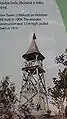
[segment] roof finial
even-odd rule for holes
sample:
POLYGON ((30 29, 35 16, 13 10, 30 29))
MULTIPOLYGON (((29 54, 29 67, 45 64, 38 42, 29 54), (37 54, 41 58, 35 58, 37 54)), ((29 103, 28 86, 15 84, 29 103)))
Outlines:
POLYGON ((33 40, 37 39, 36 38, 35 32, 33 35, 33 40))

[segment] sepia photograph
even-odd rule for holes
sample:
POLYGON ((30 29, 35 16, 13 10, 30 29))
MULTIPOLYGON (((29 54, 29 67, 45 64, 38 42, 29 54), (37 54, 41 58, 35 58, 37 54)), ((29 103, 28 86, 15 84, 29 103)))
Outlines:
POLYGON ((0 0, 0 119, 67 119, 67 15, 66 10, 67 12, 67 0, 20 0, 14 1, 16 0, 7 0, 9 1, 5 0, 0 0))

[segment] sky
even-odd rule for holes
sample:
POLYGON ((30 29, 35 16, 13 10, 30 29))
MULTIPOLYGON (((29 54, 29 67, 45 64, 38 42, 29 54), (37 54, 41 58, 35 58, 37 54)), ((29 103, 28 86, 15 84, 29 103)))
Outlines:
POLYGON ((0 11, 0 13, 16 13, 25 11, 24 12, 26 13, 43 12, 48 14, 47 18, 45 17, 46 20, 48 20, 48 25, 42 26, 25 26, 21 27, 17 30, 0 30, 0 77, 2 78, 3 76, 10 75, 11 77, 11 81, 15 82, 17 90, 18 93, 21 87, 22 75, 22 70, 21 70, 24 65, 24 59, 22 59, 22 55, 27 51, 32 40, 32 35, 35 31, 36 37, 37 37, 36 42, 40 51, 45 57, 45 59, 43 63, 44 65, 44 70, 46 71, 45 76, 46 83, 47 87, 50 86, 52 86, 52 78, 56 76, 57 76, 58 70, 58 66, 55 62, 55 56, 57 56, 61 54, 67 47, 67 35, 65 29, 60 12, 58 7, 56 3, 56 0, 44 0, 44 5, 35 5, 35 7, 32 5, 26 5, 19 7, 20 6, 12 7, 11 6, 5 11, 0 11))

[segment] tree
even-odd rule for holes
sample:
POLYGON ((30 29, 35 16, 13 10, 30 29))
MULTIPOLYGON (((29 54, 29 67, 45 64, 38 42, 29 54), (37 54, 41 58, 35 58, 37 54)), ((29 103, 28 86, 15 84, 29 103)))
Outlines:
POLYGON ((57 64, 59 63, 63 64, 64 68, 63 72, 60 71, 59 74, 60 77, 64 82, 65 94, 67 98, 67 96, 66 91, 67 93, 66 89, 67 91, 67 48, 64 53, 63 53, 58 57, 56 57, 56 60, 55 60, 57 64))
POLYGON ((23 103, 19 103, 19 99, 17 98, 16 91, 15 83, 12 83, 10 80, 10 76, 5 76, 5 78, 4 76, 0 82, 0 119, 32 119, 30 108, 27 106, 21 104, 23 103))
POLYGON ((67 66, 67 48, 64 52, 64 54, 63 52, 60 56, 56 56, 55 61, 57 64, 60 63, 64 65, 65 66, 67 66))
POLYGON ((60 108, 62 108, 65 97, 64 83, 63 80, 55 78, 53 78, 53 82, 54 86, 53 87, 48 89, 49 96, 51 96, 52 100, 49 102, 54 105, 60 110, 62 109, 60 108))
POLYGON ((0 80, 0 118, 3 119, 14 119, 14 115, 15 105, 17 101, 17 98, 15 92, 15 84, 10 82, 10 77, 9 76, 5 76, 5 78, 4 76, 1 82, 0 80))
POLYGON ((54 86, 53 87, 48 89, 49 94, 52 98, 52 99, 51 103, 57 106, 57 108, 63 110, 63 103, 65 99, 65 98, 67 95, 66 93, 67 91, 66 92, 67 86, 67 48, 64 53, 63 52, 60 56, 56 56, 55 61, 57 64, 59 63, 63 64, 64 67, 63 71, 59 70, 58 74, 58 78, 53 78, 53 82, 54 86))
MULTIPOLYGON (((62 77, 64 81, 64 86, 65 92, 66 102, 67 100, 67 48, 64 53, 63 53, 58 57, 56 57, 56 62, 59 63, 63 64, 64 65, 64 69, 63 74, 61 71, 60 75, 61 79, 62 77)), ((67 106, 66 104, 65 113, 66 118, 67 116, 67 106)))

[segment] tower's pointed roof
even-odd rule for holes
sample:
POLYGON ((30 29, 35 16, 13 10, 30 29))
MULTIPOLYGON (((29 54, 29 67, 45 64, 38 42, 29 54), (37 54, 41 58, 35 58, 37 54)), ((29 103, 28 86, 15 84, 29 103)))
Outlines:
POLYGON ((42 60, 45 58, 41 53, 40 53, 37 45, 35 40, 36 38, 35 32, 33 35, 33 38, 30 46, 28 50, 22 57, 25 59, 30 60, 34 58, 37 53, 42 60))
POLYGON ((27 52, 25 53, 28 54, 33 53, 34 52, 39 53, 39 52, 35 39, 36 39, 35 32, 33 35, 33 38, 30 46, 27 52))

